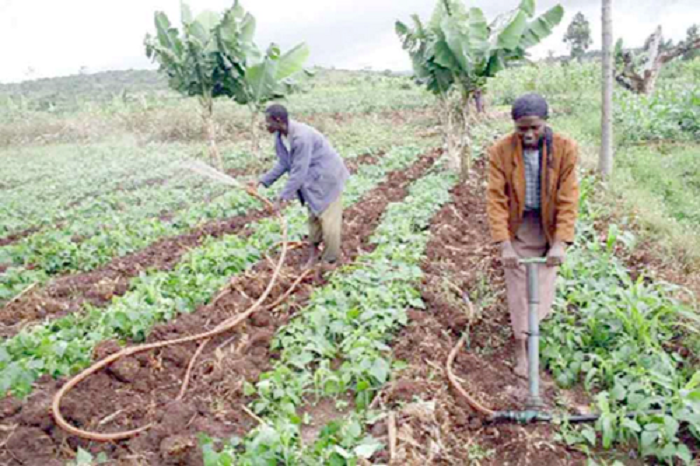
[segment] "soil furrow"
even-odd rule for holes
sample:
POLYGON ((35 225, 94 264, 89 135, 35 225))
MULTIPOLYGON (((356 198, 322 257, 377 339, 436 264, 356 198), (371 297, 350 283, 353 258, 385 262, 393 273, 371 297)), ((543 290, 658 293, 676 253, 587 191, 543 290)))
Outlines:
MULTIPOLYGON (((218 237, 242 232, 248 224, 269 216, 269 212, 262 210, 255 210, 244 215, 222 220, 213 220, 186 234, 164 238, 137 252, 113 259, 108 264, 89 272, 71 274, 55 278, 44 287, 26 294, 19 299, 7 305, 0 315, 0 337, 9 337, 15 335, 23 328, 45 319, 56 319, 81 309, 83 303, 88 302, 95 307, 103 307, 109 304, 114 296, 123 295, 128 290, 131 279, 146 269, 171 270, 190 249, 198 247, 207 237, 218 237)), ((355 173, 360 165, 373 164, 378 159, 374 155, 367 154, 345 161, 351 173, 355 173)))
POLYGON ((14 233, 0 239, 0 247, 3 247, 12 244, 37 232, 42 228, 40 227, 31 227, 16 233, 14 233))
MULTIPOLYGON (((422 266, 425 275, 421 288, 426 310, 409 311, 410 322, 395 339, 394 348, 395 358, 408 362, 408 368, 400 372, 380 396, 383 407, 397 411, 401 436, 415 440, 416 445, 440 444, 440 452, 429 464, 465 464, 480 456, 480 464, 527 464, 531 461, 554 465, 582 464, 586 460, 582 454, 567 449, 553 440, 553 427, 549 425, 523 426, 514 424, 484 425, 481 419, 449 386, 445 370, 446 359, 464 331, 469 331, 469 346, 457 356, 454 368, 465 389, 483 405, 496 410, 522 409, 527 395, 527 382, 512 374, 512 342, 508 311, 505 299, 505 283, 495 247, 491 245, 485 207, 484 185, 485 177, 484 163, 480 160, 476 166, 478 175, 468 182, 455 187, 452 192, 453 199, 432 220, 430 241, 427 247, 427 257, 422 266), (436 402, 432 405, 416 403, 417 399, 436 402)), ((399 459, 407 464, 427 464, 427 452, 408 442, 400 442, 399 459)), ((546 404, 552 408, 555 398, 565 395, 544 375, 542 394, 546 404)))
MULTIPOLYGON (((114 444, 98 446, 66 435, 56 427, 48 413, 52 395, 65 380, 54 381, 47 377, 40 379, 30 402, 21 403, 9 396, 0 402, 0 424, 17 425, 10 437, 0 432, 0 446, 7 439, 7 445, 0 449, 0 461, 5 460, 9 465, 34 464, 66 455, 65 445, 106 452, 122 464, 202 464, 201 454, 196 444, 196 434, 201 431, 222 439, 244 434, 257 424, 240 408, 251 400, 243 394, 244 381, 254 382, 264 370, 270 369, 275 356, 269 344, 277 329, 289 321, 294 312, 305 305, 313 289, 327 283, 324 273, 328 268, 320 265, 292 296, 287 305, 275 312, 260 312, 230 334, 212 340, 196 365, 189 391, 182 402, 174 402, 190 358, 196 348, 195 344, 176 347, 123 360, 79 385, 65 400, 63 413, 75 425, 106 431, 117 431, 155 421, 155 427, 139 437, 114 444)), ((344 211, 343 265, 372 250, 370 238, 388 204, 401 201, 407 194, 408 185, 426 173, 440 154, 435 152, 423 157, 410 168, 390 173, 387 180, 369 192, 357 203, 344 211)), ((261 294, 272 274, 270 262, 262 261, 248 273, 231 281, 231 292, 212 306, 202 306, 197 311, 156 327, 148 338, 149 342, 167 340, 208 330, 232 315, 244 310, 261 294)), ((269 304, 282 296, 298 277, 305 258, 302 250, 296 250, 290 253, 279 282, 268 299, 269 304)), ((97 359, 119 349, 116 342, 105 342, 94 351, 97 359)))

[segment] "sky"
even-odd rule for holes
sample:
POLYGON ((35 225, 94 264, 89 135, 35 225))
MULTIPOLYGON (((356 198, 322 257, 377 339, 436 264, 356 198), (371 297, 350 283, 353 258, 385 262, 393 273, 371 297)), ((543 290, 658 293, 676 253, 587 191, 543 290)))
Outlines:
MULTIPOLYGON (((143 42, 144 34, 154 31, 153 16, 154 11, 165 11, 173 22, 179 22, 179 0, 0 0, 0 83, 13 82, 29 79, 120 69, 142 69, 155 67, 145 56, 143 42)), ((394 32, 394 24, 397 19, 408 21, 412 13, 428 19, 436 0, 242 0, 242 5, 256 17, 258 26, 256 41, 263 50, 272 41, 286 48, 305 41, 311 48, 310 65, 348 69, 362 69, 410 71, 410 63, 394 32)), ((664 29, 664 35, 677 41, 683 39, 687 28, 700 20, 700 0, 613 0, 614 38, 623 37, 626 45, 640 47, 659 23, 664 29)), ((562 40, 566 27, 577 12, 581 11, 590 21, 594 41, 592 49, 601 47, 600 0, 541 0, 536 3, 539 14, 559 3, 565 7, 566 15, 554 34, 532 50, 533 59, 545 57, 550 50, 559 55, 568 53, 562 40)), ((481 7, 489 19, 502 12, 516 7, 520 0, 466 0, 465 5, 481 7)), ((221 11, 232 4, 233 0, 189 0, 195 14, 204 9, 221 11)))

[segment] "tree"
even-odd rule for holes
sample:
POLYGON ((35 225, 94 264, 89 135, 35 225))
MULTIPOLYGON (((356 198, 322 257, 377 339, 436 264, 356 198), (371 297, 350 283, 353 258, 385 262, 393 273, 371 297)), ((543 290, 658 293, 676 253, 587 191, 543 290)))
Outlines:
POLYGON ((253 41, 256 27, 255 18, 244 10, 237 0, 233 6, 221 14, 209 11, 202 12, 195 19, 186 3, 181 5, 181 31, 172 26, 166 14, 162 12, 155 12, 156 36, 147 35, 144 42, 147 56, 158 62, 162 73, 166 74, 171 88, 186 96, 195 96, 199 99, 204 128, 209 146, 209 155, 218 167, 222 169, 222 162, 216 143, 213 104, 214 99, 224 96, 233 98, 237 103, 248 106, 253 114, 252 124, 253 148, 257 151, 257 126, 255 116, 267 101, 283 97, 294 90, 295 84, 293 77, 300 72, 309 54, 308 47, 304 44, 299 45, 286 54, 282 54, 278 46, 272 43, 263 56, 253 41))
POLYGON ((614 72, 613 49, 612 43, 613 39, 612 20, 612 0, 602 0, 602 7, 603 33, 603 64, 602 86, 603 92, 602 121, 602 141, 599 162, 599 171, 603 177, 607 177, 612 173, 613 165, 613 126, 612 122, 613 114, 613 88, 614 84, 613 77, 614 72))
MULTIPOLYGON (((659 41, 658 48, 659 52, 667 52, 673 49, 674 45, 673 43, 673 39, 664 40, 662 36, 659 41)), ((652 45, 652 41, 655 40, 656 35, 650 35, 645 41, 643 46, 643 50, 649 50, 652 45)))
MULTIPOLYGON (((302 72, 308 75, 314 75, 309 71, 303 70, 303 65, 309 55, 309 47, 305 44, 300 44, 283 54, 277 44, 271 44, 262 60, 256 60, 247 68, 243 82, 243 86, 231 86, 232 92, 227 92, 238 104, 248 106, 251 113, 251 128, 253 149, 255 153, 259 152, 258 121, 267 103, 274 100, 283 98, 298 90, 299 85, 297 79, 302 72)), ((229 90, 229 85, 224 87, 229 90)))
POLYGON ((499 16, 489 24, 480 8, 466 9, 461 0, 438 0, 433 14, 429 22, 425 23, 416 15, 412 16, 413 28, 397 20, 396 31, 404 48, 411 57, 416 81, 437 96, 440 107, 439 112, 450 167, 465 177, 470 169, 469 101, 475 97, 479 103, 487 81, 510 64, 525 61, 527 49, 537 44, 551 33, 553 28, 560 23, 563 16, 563 9, 559 4, 534 20, 535 0, 522 0, 518 8, 499 16))
MULTIPOLYGON (((700 33, 698 24, 695 24, 688 28, 685 43, 690 44, 695 43, 700 37, 700 33)), ((694 59, 700 56, 700 49, 696 48, 694 49, 690 49, 684 53, 682 57, 684 61, 689 61, 694 59)))
POLYGON ((574 17, 568 27, 565 35, 563 41, 569 45, 571 58, 581 61, 586 51, 592 43, 590 25, 589 21, 586 18, 580 11, 574 17))
POLYGON ((693 53, 700 49, 700 37, 691 35, 685 40, 676 45, 664 50, 662 45, 664 44, 661 25, 647 40, 643 54, 635 54, 631 51, 624 51, 622 39, 618 40, 616 48, 617 71, 615 79, 623 87, 636 93, 645 94, 650 94, 654 91, 657 79, 663 66, 678 57, 693 53))

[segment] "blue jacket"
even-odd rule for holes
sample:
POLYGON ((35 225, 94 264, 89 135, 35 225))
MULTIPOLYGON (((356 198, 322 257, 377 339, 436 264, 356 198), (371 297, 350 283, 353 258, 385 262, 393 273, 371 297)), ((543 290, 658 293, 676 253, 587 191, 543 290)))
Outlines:
POLYGON ((342 192, 346 181, 349 177, 349 173, 341 157, 332 147, 326 138, 312 127, 290 120, 288 134, 291 153, 286 148, 279 133, 276 134, 276 153, 279 160, 272 169, 260 178, 260 182, 267 187, 271 186, 285 173, 289 172, 289 178, 286 184, 279 197, 284 200, 292 200, 296 195, 300 200, 302 204, 308 204, 310 210, 316 215, 322 213, 342 192))

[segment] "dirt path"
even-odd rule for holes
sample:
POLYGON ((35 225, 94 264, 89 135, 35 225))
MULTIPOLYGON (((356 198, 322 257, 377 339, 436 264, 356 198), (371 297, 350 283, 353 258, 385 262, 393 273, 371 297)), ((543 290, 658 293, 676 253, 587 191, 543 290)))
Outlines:
MULTIPOLYGON (((137 252, 121 257, 115 258, 107 264, 90 272, 71 274, 55 278, 44 287, 32 291, 6 306, 0 314, 0 337, 9 337, 15 335, 22 329, 44 319, 56 319, 81 309, 83 303, 88 302, 95 307, 103 307, 109 304, 114 296, 120 296, 128 291, 130 280, 146 269, 171 270, 190 249, 198 247, 209 237, 219 237, 232 234, 245 234, 244 230, 247 225, 268 216, 268 212, 261 210, 254 210, 240 216, 224 219, 213 220, 186 234, 164 238, 137 252)), ((366 154, 346 161, 349 170, 355 173, 360 165, 373 164, 377 159, 375 155, 366 154)))
MULTIPOLYGON (((48 413, 52 396, 63 381, 54 381, 47 377, 41 379, 30 401, 23 404, 9 397, 0 402, 0 424, 17 426, 9 433, 0 431, 0 460, 10 465, 50 464, 49 458, 67 458, 78 446, 95 451, 103 451, 121 464, 171 464, 202 465, 201 453, 196 446, 196 434, 201 431, 220 438, 245 435, 257 422, 240 408, 251 400, 243 394, 244 381, 255 382, 262 372, 271 368, 275 355, 270 348, 270 342, 277 329, 289 321, 294 312, 305 305, 313 289, 326 284, 322 269, 318 269, 297 291, 288 305, 274 312, 260 312, 232 333, 212 341, 200 358, 193 375, 191 386, 182 402, 173 402, 180 388, 181 381, 195 345, 170 348, 121 361, 82 384, 65 399, 63 413, 76 425, 106 432, 127 429, 154 422, 155 426, 140 437, 110 445, 95 445, 66 435, 56 427, 48 413)), ((408 169, 390 173, 388 179, 366 194, 363 199, 344 212, 343 264, 351 263, 360 255, 373 250, 369 240, 387 205, 405 198, 409 184, 423 175, 440 154, 436 152, 425 156, 408 169)), ((213 328, 220 322, 248 307, 262 292, 272 273, 270 265, 265 260, 247 274, 232 281, 234 291, 212 306, 199 307, 198 311, 157 327, 148 338, 149 342, 167 340, 213 328)), ((290 254, 279 284, 268 299, 272 302, 282 295, 298 276, 305 258, 302 251, 298 250, 290 254)), ((100 358, 119 348, 115 342, 107 342, 96 348, 96 357, 100 358)))

